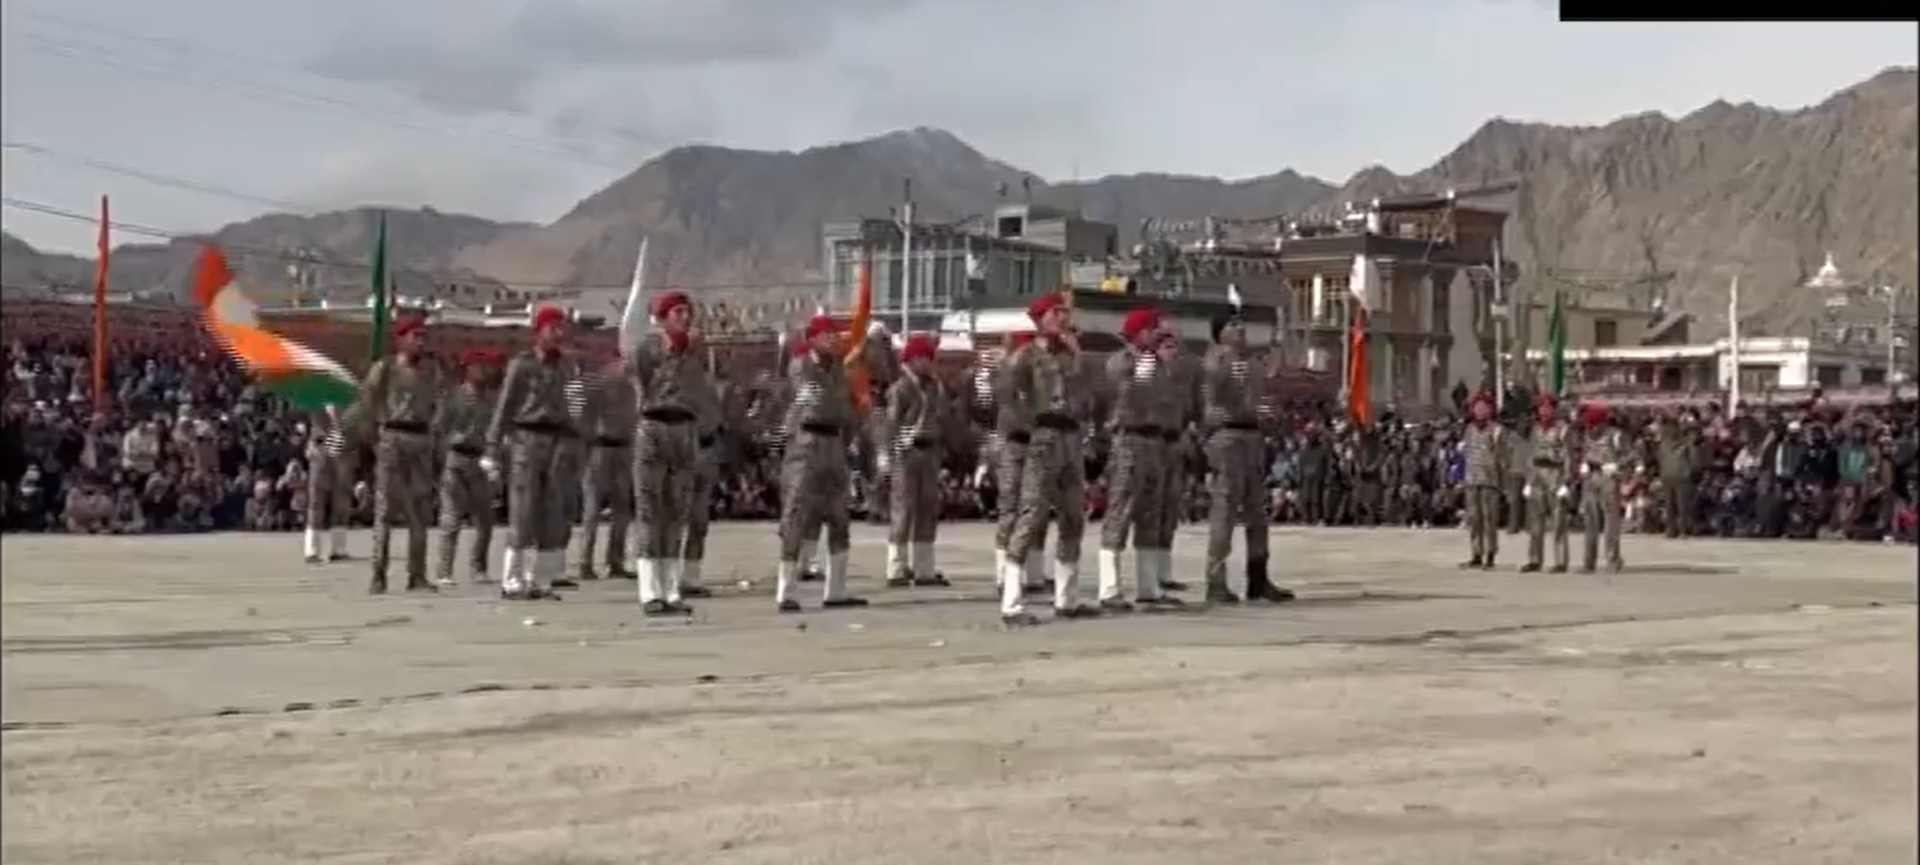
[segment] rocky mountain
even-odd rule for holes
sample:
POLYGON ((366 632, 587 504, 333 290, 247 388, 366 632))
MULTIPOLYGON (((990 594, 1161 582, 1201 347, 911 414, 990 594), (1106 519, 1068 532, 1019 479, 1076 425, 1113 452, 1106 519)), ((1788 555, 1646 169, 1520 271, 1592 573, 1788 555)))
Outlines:
MULTIPOLYGON (((1800 285, 1830 250, 1850 273, 1915 284, 1916 186, 1916 71, 1890 69, 1810 107, 1788 110, 1716 102, 1678 119, 1647 113, 1591 128, 1492 120, 1431 167, 1406 177, 1373 166, 1337 185, 1288 171, 1243 181, 1144 173, 1077 183, 1030 182, 1034 200, 1078 207, 1090 217, 1113 221, 1131 236, 1146 217, 1184 220, 1325 210, 1391 192, 1459 187, 1519 178, 1509 250, 1533 284, 1549 285, 1548 272, 1669 270, 1675 273, 1670 301, 1684 308, 1719 310, 1729 277, 1741 273, 1755 317, 1784 326, 1810 313, 1800 285)), ((818 279, 821 223, 863 215, 884 217, 903 196, 902 179, 910 177, 922 219, 958 219, 1022 196, 1028 173, 983 154, 948 132, 923 128, 797 152, 756 152, 708 146, 678 148, 649 161, 547 225, 505 225, 424 210, 391 216, 395 260, 429 278, 545 285, 614 286, 626 283, 640 236, 651 236, 654 277, 716 295, 768 295, 818 279)), ((302 246, 349 264, 365 261, 369 215, 359 211, 310 217, 274 215, 227 227, 219 236, 233 245, 283 250, 302 246)), ((148 259, 117 255, 114 276, 137 283, 177 279, 190 250, 175 242, 148 259)), ((271 280, 286 263, 269 256, 254 273, 271 280)), ((27 253, 8 243, 8 275, 27 253)), ((24 272, 68 266, 29 259, 24 272)), ((355 287, 350 268, 333 281, 355 287)))

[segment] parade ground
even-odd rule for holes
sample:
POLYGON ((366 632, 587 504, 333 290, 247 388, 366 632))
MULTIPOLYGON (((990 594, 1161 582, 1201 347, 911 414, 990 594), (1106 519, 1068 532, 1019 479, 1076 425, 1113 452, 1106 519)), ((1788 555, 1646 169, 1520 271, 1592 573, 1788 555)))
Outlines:
MULTIPOLYGON (((1915 550, 1893 545, 1626 538, 1627 571, 1589 576, 1515 573, 1524 539, 1506 535, 1498 571, 1458 571, 1466 540, 1459 531, 1276 529, 1274 576, 1302 594, 1297 604, 1062 622, 1009 633, 997 623, 987 526, 946 526, 939 549, 952 589, 887 590, 878 586, 884 534, 856 528, 854 580, 873 607, 820 612, 817 583, 805 586, 806 615, 773 612, 774 527, 760 523, 716 525, 707 580, 720 591, 688 620, 642 620, 630 581, 590 583, 560 602, 502 604, 488 587, 463 586, 438 596, 366 595, 367 563, 302 566, 297 535, 6 538, 3 558, 5 860, 9 865, 314 863, 422 865, 1026 865, 1451 865, 1911 863, 1915 844, 1915 550)), ((1189 526, 1176 547, 1182 577, 1198 583, 1203 530, 1189 526)))

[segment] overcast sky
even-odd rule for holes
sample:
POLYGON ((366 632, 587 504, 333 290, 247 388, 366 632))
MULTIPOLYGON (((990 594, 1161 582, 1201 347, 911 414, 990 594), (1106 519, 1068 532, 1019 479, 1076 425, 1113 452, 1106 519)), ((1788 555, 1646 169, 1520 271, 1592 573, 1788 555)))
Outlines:
MULTIPOLYGON (((615 0, 6 0, 0 24, 7 197, 85 212, 110 193, 116 219, 178 231, 207 229, 266 211, 379 203, 543 222, 663 149, 693 141, 791 150, 918 125, 945 127, 992 155, 1053 179, 1152 170, 1242 177, 1291 168, 1338 182, 1371 162, 1409 173, 1439 158, 1491 116, 1587 125, 1650 109, 1681 115, 1717 97, 1793 108, 1813 103, 1888 66, 1916 63, 1913 25, 1559 25, 1550 3, 1533 0, 615 0), (176 182, 174 188, 109 170, 129 169, 176 182)), ((92 245, 89 225, 6 208, 5 228, 45 247, 80 251, 92 245)))

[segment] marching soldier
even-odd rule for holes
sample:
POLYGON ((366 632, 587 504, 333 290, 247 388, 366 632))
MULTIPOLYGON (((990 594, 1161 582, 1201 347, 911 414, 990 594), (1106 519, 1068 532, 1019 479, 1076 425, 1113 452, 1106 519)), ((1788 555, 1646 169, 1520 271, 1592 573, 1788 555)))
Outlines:
POLYGON ((682 573, 678 565, 689 526, 699 454, 699 394, 708 386, 701 360, 693 350, 692 305, 684 292, 670 291, 656 296, 650 309, 658 330, 631 353, 625 366, 638 399, 639 429, 631 469, 638 502, 639 536, 635 568, 639 601, 646 616, 684 615, 691 612, 676 578, 682 573))
POLYGON ((1085 469, 1081 429, 1090 413, 1085 372, 1066 294, 1056 292, 1040 297, 1027 308, 1040 333, 1036 339, 1007 357, 1001 405, 1019 406, 1026 416, 1022 427, 1032 430, 1022 470, 1018 517, 1008 547, 1008 571, 1002 579, 1002 621, 1009 625, 1028 625, 1038 621, 1024 610, 1023 571, 1014 571, 1015 563, 1024 563, 1049 524, 1058 521, 1053 600, 1056 617, 1069 619, 1098 616, 1099 608, 1081 605, 1078 595, 1078 567, 1085 525, 1085 469))
POLYGON ((349 558, 347 546, 354 482, 354 461, 347 447, 338 409, 330 404, 323 413, 314 417, 310 427, 306 453, 308 460, 308 492, 306 505, 304 550, 306 563, 339 562, 349 558))
POLYGON ((571 532, 569 499, 577 498, 578 487, 568 482, 571 472, 568 446, 578 442, 579 430, 567 390, 581 386, 578 364, 564 353, 568 315, 557 307, 540 307, 532 318, 533 346, 509 361, 486 436, 488 453, 481 464, 490 477, 497 477, 503 454, 509 457, 508 506, 513 539, 503 558, 501 589, 503 598, 519 600, 557 598, 548 586, 565 574, 565 552, 571 532))
MULTIPOLYGON (((704 386, 698 396, 701 404, 697 440, 699 453, 685 539, 679 555, 677 583, 682 598, 711 598, 712 591, 704 585, 702 574, 706 544, 709 532, 713 498, 721 482, 723 464, 742 465, 747 446, 747 422, 741 389, 726 380, 716 380, 710 375, 699 380, 704 386)), ((696 350, 702 343, 701 335, 690 330, 696 350)))
POLYGON ((1215 347, 1206 355, 1202 390, 1209 474, 1208 540, 1206 566, 1206 601, 1233 605, 1241 600, 1229 588, 1226 571, 1235 527, 1244 527, 1246 596, 1249 601, 1282 602, 1294 599, 1294 593, 1271 583, 1269 569, 1269 518, 1265 497, 1265 447, 1260 427, 1259 391, 1247 345, 1244 324, 1236 315, 1213 320, 1212 327, 1215 347))
POLYGON ((602 507, 609 511, 605 557, 609 579, 635 578, 623 560, 628 554, 628 533, 633 520, 635 504, 633 438, 639 423, 638 405, 632 381, 619 374, 598 374, 586 381, 585 433, 590 437, 582 486, 583 544, 577 575, 583 580, 598 579, 594 564, 602 507))
POLYGON ((1568 425, 1559 420, 1553 398, 1543 394, 1536 404, 1536 417, 1526 450, 1531 455, 1528 481, 1521 493, 1527 510, 1528 544, 1527 563, 1519 569, 1524 573, 1539 572, 1542 568, 1547 536, 1551 533, 1553 548, 1552 573, 1564 573, 1568 570, 1570 513, 1573 506, 1569 468, 1572 442, 1568 425))
POLYGON ((1614 426, 1608 410, 1600 404, 1588 404, 1582 411, 1585 440, 1581 455, 1582 484, 1580 506, 1583 529, 1583 545, 1582 574, 1596 571, 1603 535, 1607 567, 1615 573, 1624 568, 1620 539, 1623 515, 1619 492, 1619 472, 1628 452, 1624 435, 1614 426))
POLYGON ((823 313, 810 319, 805 334, 808 350, 790 363, 789 372, 793 396, 787 418, 786 449, 783 457, 781 487, 780 558, 777 567, 777 607, 782 612, 798 612, 803 608, 795 598, 802 563, 811 558, 810 549, 823 527, 827 535, 827 561, 822 604, 827 608, 865 606, 867 600, 850 595, 847 583, 847 559, 850 542, 848 499, 850 476, 848 448, 854 429, 854 405, 839 347, 838 325, 823 313))
POLYGON ((1122 320, 1121 333, 1128 345, 1107 357, 1104 387, 1111 402, 1109 426, 1114 440, 1107 466, 1108 501, 1097 554, 1099 607, 1110 612, 1130 612, 1134 605, 1122 597, 1120 558, 1131 537, 1135 553, 1135 599, 1140 605, 1155 609, 1179 604, 1160 592, 1160 551, 1153 546, 1163 537, 1160 522, 1166 515, 1166 487, 1171 449, 1179 434, 1167 424, 1181 411, 1173 371, 1160 355, 1160 312, 1145 306, 1132 311, 1122 320))
POLYGON ((882 420, 878 464, 881 472, 888 475, 891 500, 887 571, 887 584, 893 587, 950 585, 935 566, 935 546, 942 496, 939 474, 945 451, 953 436, 947 420, 948 404, 945 389, 932 370, 938 348, 937 337, 916 333, 907 339, 899 357, 905 370, 890 387, 882 420))
POLYGON ((1462 443, 1465 458, 1466 518, 1470 539, 1470 557, 1461 567, 1468 568, 1492 569, 1497 555, 1503 485, 1506 475, 1506 429, 1493 417, 1494 403, 1491 394, 1481 392, 1474 397, 1470 406, 1470 420, 1464 432, 1462 443))
POLYGON ((1033 333, 1023 331, 1009 334, 997 364, 983 365, 976 373, 975 388, 976 404, 987 416, 983 421, 991 427, 995 444, 992 463, 997 494, 997 508, 995 534, 995 582, 998 587, 1008 573, 1020 573, 1024 592, 1046 591, 1046 561, 1044 553, 1044 536, 1036 538, 1032 550, 1023 562, 1012 562, 1007 551, 1019 512, 1025 459, 1032 431, 1024 425, 1030 422, 1031 412, 1028 407, 1008 403, 1004 397, 1010 391, 1005 380, 1009 367, 1006 359, 1032 341, 1033 333))
POLYGON ((378 594, 387 590, 391 535, 397 508, 407 530, 406 591, 433 591, 427 575, 428 530, 434 519, 431 512, 435 450, 433 430, 441 388, 436 367, 420 360, 426 329, 424 317, 409 316, 399 319, 392 328, 397 352, 372 364, 360 399, 348 411, 344 428, 356 431, 370 428, 376 431, 375 500, 372 570, 369 592, 378 594))
POLYGON ((437 585, 452 586, 454 564, 462 521, 472 522, 475 533, 469 561, 470 580, 476 584, 488 582, 487 565, 493 530, 493 484, 479 463, 485 454, 484 437, 491 412, 488 385, 499 357, 494 353, 480 349, 470 349, 464 354, 465 381, 440 402, 434 425, 436 438, 446 450, 439 485, 440 538, 436 569, 437 585))
POLYGON ((1163 592, 1183 592, 1191 588, 1174 575, 1171 549, 1186 511, 1190 461, 1198 459, 1202 454, 1198 438, 1198 427, 1203 408, 1201 388, 1202 372, 1199 360, 1183 352, 1179 334, 1171 329, 1163 329, 1159 345, 1161 361, 1172 370, 1178 401, 1170 406, 1168 422, 1176 434, 1169 451, 1161 516, 1157 520, 1160 531, 1152 546, 1157 556, 1156 569, 1159 586, 1163 592))

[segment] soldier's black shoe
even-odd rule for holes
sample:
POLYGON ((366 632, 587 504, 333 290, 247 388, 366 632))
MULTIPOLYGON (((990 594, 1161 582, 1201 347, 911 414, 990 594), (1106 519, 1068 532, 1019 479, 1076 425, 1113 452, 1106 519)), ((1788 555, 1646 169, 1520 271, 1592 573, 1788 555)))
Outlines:
POLYGON ((1464 562, 1459 565, 1459 569, 1477 569, 1483 567, 1484 561, 1481 557, 1475 556, 1464 562))
POLYGON ((777 603, 777 611, 781 613, 798 613, 803 612, 803 608, 797 601, 789 600, 784 600, 777 603))
POLYGON ((951 584, 943 573, 935 572, 931 576, 923 577, 916 575, 912 578, 912 585, 920 587, 949 587, 951 584))
POLYGON ((1024 612, 1009 614, 1002 614, 1001 621, 1003 626, 1009 628, 1020 628, 1037 626, 1041 623, 1039 618, 1030 613, 1024 612))
POLYGON ((1055 607, 1054 612, 1055 618, 1064 620, 1100 618, 1103 614, 1103 609, 1082 604, 1076 604, 1068 607, 1055 607))
POLYGON ((684 586, 681 590, 681 594, 683 598, 691 598, 702 599, 711 598, 713 595, 713 590, 705 586, 684 586))
POLYGON ((439 590, 437 586, 423 578, 410 578, 405 590, 410 593, 437 593, 439 590))
POLYGON ((1189 590, 1190 585, 1175 579, 1170 578, 1159 581, 1158 586, 1162 591, 1171 592, 1184 592, 1189 590))
POLYGON ((1493 570, 1496 566, 1494 556, 1487 556, 1480 566, 1480 570, 1493 570))
POLYGON ((583 567, 576 572, 576 579, 581 582, 598 580, 600 576, 592 567, 583 567))
POLYGON ((1186 609, 1186 602, 1178 597, 1164 596, 1153 597, 1155 598, 1136 599, 1137 608, 1147 612, 1165 612, 1180 611, 1186 609))
POLYGON ((1211 605, 1217 605, 1230 606, 1242 603, 1242 599, 1237 595, 1225 584, 1208 584, 1205 595, 1205 602, 1211 605))
POLYGON ((565 578, 556 578, 550 582, 549 588, 555 590, 565 590, 578 589, 579 585, 576 581, 565 578))
POLYGON ((534 587, 528 590, 528 596, 530 600, 546 600, 557 601, 564 600, 561 595, 549 588, 534 587))
POLYGON ((1568 566, 1564 564, 1557 564, 1548 569, 1551 574, 1564 574, 1568 572, 1568 566))
POLYGON ((864 598, 850 596, 842 598, 823 600, 822 606, 826 608, 852 608, 869 606, 869 601, 864 598))
POLYGON ((884 584, 889 588, 908 588, 915 585, 915 581, 910 573, 902 573, 902 574, 888 578, 884 584))
POLYGON ((668 608, 673 614, 683 616, 689 616, 693 614, 695 608, 683 601, 673 600, 666 601, 668 608))
POLYGON ((371 579, 368 588, 369 594, 383 594, 387 592, 388 586, 387 579, 383 576, 376 576, 371 579))
POLYGON ((327 556, 326 561, 329 563, 338 563, 351 561, 352 557, 343 553, 336 553, 327 556))
POLYGON ((1028 584, 1023 584, 1023 595, 1029 595, 1045 596, 1053 594, 1054 586, 1051 580, 1028 584))
POLYGON ((644 616, 651 617, 662 617, 674 615, 675 611, 666 601, 655 599, 643 603, 641 608, 644 616))
POLYGON ((1542 570, 1542 566, 1538 563, 1528 563, 1518 567, 1518 572, 1523 573, 1537 573, 1542 570))
POLYGON ((1246 592, 1246 598, 1247 602, 1270 603, 1283 603, 1295 600, 1296 596, 1292 590, 1275 585, 1269 580, 1263 578, 1257 581, 1249 581, 1246 592))
POLYGON ((1133 613, 1134 605, 1122 598, 1104 598, 1099 601, 1098 609, 1105 612, 1116 614, 1133 613))
POLYGON ((798 577, 798 581, 803 583, 814 582, 819 582, 824 580, 824 572, 815 568, 809 568, 802 571, 798 577))
POLYGON ((326 560, 322 557, 318 555, 311 555, 303 557, 305 564, 312 565, 317 565, 325 563, 326 560))

